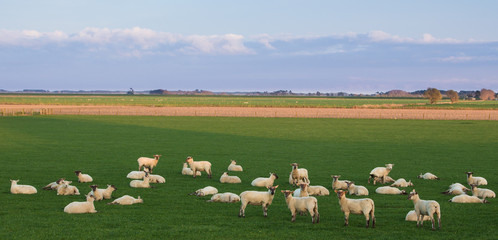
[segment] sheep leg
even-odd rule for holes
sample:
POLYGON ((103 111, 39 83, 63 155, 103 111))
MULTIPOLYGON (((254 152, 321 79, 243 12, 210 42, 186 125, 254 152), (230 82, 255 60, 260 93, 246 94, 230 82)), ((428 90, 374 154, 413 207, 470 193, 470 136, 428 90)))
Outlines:
POLYGON ((435 221, 433 215, 430 215, 431 222, 432 226, 432 230, 435 230, 435 221))
POLYGON ((263 211, 264 217, 268 217, 267 216, 268 205, 264 204, 263 205, 262 209, 263 207, 263 211))
POLYGON ((366 219, 366 228, 369 228, 370 222, 369 213, 367 212, 368 213, 364 213, 364 215, 366 219))
POLYGON ((196 177, 197 173, 196 175, 197 171, 197 170, 192 169, 193 171, 193 178, 197 178, 196 177))
POLYGON ((244 217, 245 219, 245 209, 247 205, 247 203, 242 202, 242 203, 241 207, 239 211, 239 215, 238 216, 240 217, 244 217))
POLYGON ((440 214, 441 213, 437 214, 438 218, 438 226, 440 230, 441 228, 441 218, 440 214))
POLYGON ((344 214, 345 214, 344 220, 345 218, 345 222, 344 226, 348 226, 349 224, 349 212, 345 212, 344 214))
POLYGON ((291 210, 291 216, 292 214, 291 221, 291 222, 295 222, 296 216, 296 211, 295 210, 291 210))

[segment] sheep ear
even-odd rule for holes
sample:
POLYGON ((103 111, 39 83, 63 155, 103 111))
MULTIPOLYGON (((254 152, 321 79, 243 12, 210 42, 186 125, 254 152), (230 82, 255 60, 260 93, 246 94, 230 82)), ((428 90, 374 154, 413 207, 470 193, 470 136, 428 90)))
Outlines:
POLYGON ((336 193, 338 193, 338 191, 336 190, 333 191, 336 193))
POLYGON ((274 187, 277 188, 278 188, 279 185, 278 185, 276 186, 274 187))
POLYGON ((280 191, 283 193, 286 191, 282 190, 280 191))

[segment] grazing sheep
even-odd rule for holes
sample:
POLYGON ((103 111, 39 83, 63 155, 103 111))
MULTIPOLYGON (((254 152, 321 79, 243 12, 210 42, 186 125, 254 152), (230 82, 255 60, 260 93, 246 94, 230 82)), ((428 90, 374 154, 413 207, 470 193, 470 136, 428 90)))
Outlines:
POLYGON ((454 183, 449 186, 448 190, 447 190, 441 193, 446 194, 456 195, 465 194, 466 191, 471 191, 463 185, 459 183, 454 183))
POLYGON ((311 216, 313 225, 315 223, 319 223, 319 214, 318 210, 317 199, 314 197, 292 197, 293 191, 286 190, 284 191, 280 191, 284 194, 286 201, 288 207, 291 212, 292 215, 291 222, 294 222, 296 218, 296 212, 302 214, 308 212, 311 216))
POLYGON ((119 198, 114 200, 114 201, 106 204, 111 205, 113 204, 118 205, 130 205, 138 203, 143 203, 143 198, 142 200, 140 196, 137 197, 139 198, 134 198, 134 197, 127 195, 125 195, 119 198))
POLYGON ((213 195, 210 200, 206 201, 209 202, 216 202, 233 203, 238 202, 240 201, 240 197, 236 194, 228 192, 224 192, 226 193, 218 193, 213 195))
POLYGON ((236 161, 235 160, 231 160, 231 162, 229 166, 228 167, 228 171, 243 171, 243 167, 242 169, 241 165, 236 165, 236 161))
POLYGON ((77 187, 75 186, 69 185, 70 181, 69 183, 66 183, 64 180, 63 183, 58 186, 57 191, 57 195, 80 195, 80 193, 77 187))
POLYGON ((473 172, 467 172, 467 181, 470 186, 471 184, 478 185, 487 185, 487 180, 485 178, 481 177, 473 177, 473 172))
POLYGON ((339 199, 339 203, 341 207, 341 211, 345 214, 345 226, 349 226, 349 217, 350 213, 355 214, 363 214, 366 219, 366 227, 369 228, 370 219, 372 219, 372 228, 376 227, 375 226, 375 217, 374 213, 375 209, 374 201, 370 198, 356 199, 350 199, 346 198, 346 191, 339 190, 335 190, 339 199))
POLYGON ((299 185, 300 187, 300 188, 294 191, 293 193, 294 195, 292 196, 297 197, 309 197, 308 186, 309 188, 308 184, 304 183, 299 185))
MULTIPOLYGON (((382 178, 383 181, 381 182, 384 184, 386 183, 385 178, 390 172, 392 169, 394 165, 395 164, 386 164, 385 167, 377 167, 373 169, 370 173, 370 178, 369 176, 368 182, 369 184, 371 179, 377 177, 382 178)), ((375 185, 375 182, 374 183, 375 185)))
POLYGON ((336 190, 343 189, 348 189, 347 183, 347 180, 338 180, 338 178, 342 175, 332 175, 331 177, 333 178, 332 187, 332 189, 336 190))
POLYGON ((309 183, 308 170, 303 168, 298 168, 299 164, 297 163, 293 163, 291 164, 292 168, 291 174, 293 181, 293 185, 296 186, 297 186, 299 181, 301 180, 306 183, 309 183))
POLYGON ((270 177, 267 178, 261 177, 254 179, 251 183, 252 186, 263 187, 268 187, 266 188, 273 186, 275 179, 278 179, 278 176, 274 173, 270 173, 270 177))
POLYGON ((228 172, 224 172, 220 178, 220 182, 223 183, 241 183, 241 179, 239 177, 235 176, 230 176, 229 177, 228 172))
POLYGON ((11 188, 10 190, 12 194, 36 194, 37 192, 36 188, 32 186, 28 185, 18 185, 19 180, 10 180, 11 182, 11 188))
POLYGON ((194 192, 189 194, 190 195, 203 196, 217 194, 218 192, 218 191, 215 187, 209 186, 208 186, 201 189, 199 189, 194 192))
POLYGON ((211 178, 212 176, 211 167, 211 163, 207 161, 194 161, 192 157, 188 156, 190 157, 187 157, 186 161, 189 165, 193 172, 193 178, 196 178, 197 171, 204 171, 208 174, 208 178, 211 178))
POLYGON ((472 184, 471 187, 473 196, 476 196, 482 198, 495 198, 496 196, 495 192, 489 189, 479 188, 478 189, 477 185, 472 184))
POLYGON ((347 183, 349 194, 350 195, 364 196, 369 195, 369 192, 367 188, 363 186, 355 185, 354 182, 349 181, 345 182, 347 183))
POLYGON ((151 174, 153 169, 156 165, 157 165, 158 161, 161 156, 162 155, 154 155, 154 158, 145 157, 141 157, 137 159, 137 161, 139 166, 138 170, 140 171, 142 167, 148 167, 150 171, 151 174))
POLYGON ((256 205, 261 205, 263 210, 263 213, 264 217, 267 217, 268 206, 271 205, 275 193, 275 189, 278 188, 278 184, 277 186, 273 186, 267 187, 268 191, 267 192, 253 191, 245 191, 240 194, 241 204, 241 206, 239 212, 239 217, 245 217, 245 209, 247 206, 247 204, 256 205))
POLYGON ((403 178, 399 178, 401 179, 397 179, 392 185, 391 183, 391 187, 405 187, 414 186, 412 182, 411 181, 410 179, 408 182, 403 178))
MULTIPOLYGON (((308 179, 307 178, 307 182, 306 182, 301 179, 302 180, 298 180, 297 186, 298 185, 305 183, 310 184, 310 180, 308 179)), ((292 171, 289 176, 289 184, 292 185, 293 185, 292 171)))
POLYGON ((318 185, 312 185, 308 186, 308 191, 309 195, 326 196, 330 195, 330 193, 328 189, 322 186, 318 185))
POLYGON ((78 178, 78 182, 83 183, 88 182, 92 182, 93 180, 93 179, 90 175, 86 174, 83 174, 81 171, 77 170, 79 171, 74 171, 74 172, 78 178))
MULTIPOLYGON (((417 221, 417 216, 415 210, 412 210, 408 212, 405 218, 405 221, 417 221)), ((430 219, 430 217, 428 215, 424 215, 422 219, 422 221, 429 221, 430 219)))
MULTIPOLYGON (((193 173, 192 169, 188 167, 188 163, 183 163, 182 174, 183 175, 193 175, 193 173)), ((197 176, 201 176, 201 172, 199 170, 196 174, 197 176)))
POLYGON ((433 174, 429 172, 428 172, 424 174, 420 173, 419 177, 418 175, 417 178, 421 179, 430 180, 440 180, 440 178, 433 174))
POLYGON ((95 199, 93 195, 85 195, 87 201, 83 202, 72 202, 69 204, 64 208, 64 212, 72 214, 75 213, 96 213, 97 211, 95 210, 94 201, 95 199))
POLYGON ((107 185, 107 188, 105 189, 99 189, 97 185, 91 185, 92 191, 88 193, 90 194, 88 195, 94 195, 96 201, 99 201, 105 199, 111 199, 112 192, 118 189, 113 185, 107 185))
POLYGON ((470 196, 466 194, 460 194, 462 195, 454 196, 451 200, 450 198, 449 202, 460 203, 488 203, 488 201, 484 199, 486 198, 481 199, 476 196, 470 196))
POLYGON ((165 178, 159 175, 155 174, 149 174, 149 179, 150 183, 165 183, 165 178))
POLYGON ((438 225, 440 230, 441 228, 441 209, 439 203, 433 200, 421 200, 417 192, 413 189, 408 198, 408 200, 412 200, 414 204, 415 211, 417 216, 417 227, 421 226, 422 228, 423 224, 423 220, 422 220, 424 216, 429 216, 432 224, 432 229, 435 230, 435 223, 434 216, 432 215, 436 214, 438 218, 438 225))
POLYGON ((373 177, 373 183, 375 186, 377 182, 381 182, 384 181, 384 183, 389 183, 393 182, 394 184, 395 180, 393 178, 387 175, 388 176, 382 177, 373 177))
POLYGON ((59 178, 61 179, 56 180, 58 181, 52 182, 48 184, 44 187, 43 186, 43 190, 56 190, 57 188, 61 183, 61 182, 65 180, 64 178, 59 178))
POLYGON ((382 186, 384 187, 380 187, 375 190, 377 194, 384 194, 401 195, 399 194, 405 195, 407 194, 405 190, 399 190, 398 188, 387 186, 382 186))
POLYGON ((145 173, 143 180, 132 180, 130 183, 130 187, 137 188, 149 188, 151 187, 149 183, 150 183, 149 173, 145 173))

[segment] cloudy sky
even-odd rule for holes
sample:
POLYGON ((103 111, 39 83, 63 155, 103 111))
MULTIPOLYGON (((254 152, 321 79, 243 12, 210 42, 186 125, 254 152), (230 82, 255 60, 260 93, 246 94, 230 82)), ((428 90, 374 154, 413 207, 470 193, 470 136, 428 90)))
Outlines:
POLYGON ((473 90, 488 88, 498 91, 498 33, 496 29, 498 1, 489 0, 471 1, 410 1, 396 0, 374 1, 331 1, 256 0, 246 1, 216 0, 141 1, 87 0, 64 1, 60 0, 26 0, 6 1, 0 0, 0 89, 12 90, 33 89, 60 90, 126 90, 131 87, 136 90, 165 89, 171 90, 258 91, 291 90, 295 92, 338 92, 369 93, 399 89, 410 91, 435 87, 440 89, 473 90))

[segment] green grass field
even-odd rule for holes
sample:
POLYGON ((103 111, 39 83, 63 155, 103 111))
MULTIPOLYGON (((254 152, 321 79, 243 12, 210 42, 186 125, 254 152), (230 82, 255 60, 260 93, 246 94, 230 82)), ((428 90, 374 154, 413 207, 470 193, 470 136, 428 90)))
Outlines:
MULTIPOLYGON (((466 183, 465 171, 474 171, 475 175, 487 178, 489 185, 485 187, 497 191, 498 176, 496 172, 498 142, 496 137, 498 123, 490 121, 355 120, 350 119, 224 118, 206 117, 37 116, 29 117, 0 117, 0 165, 0 193, 1 239, 238 239, 463 239, 467 238, 496 239, 498 231, 498 201, 492 198, 490 204, 457 204, 447 202, 450 197, 440 194, 453 182, 466 183), (343 227, 343 217, 336 195, 317 197, 321 223, 313 225, 309 216, 298 216, 295 223, 290 222, 291 216, 280 190, 294 189, 287 183, 292 161, 309 170, 311 184, 331 187, 331 174, 338 174, 368 188, 376 206, 377 225, 375 229, 364 229, 364 216, 351 215, 349 227, 343 227), (40 190, 43 186, 61 177, 77 182, 73 170, 80 170, 93 176, 95 185, 115 184, 118 189, 112 196, 119 197, 126 194, 143 198, 145 203, 129 206, 110 206, 105 204, 110 200, 95 203, 98 214, 69 215, 63 212, 64 206, 73 201, 84 201, 84 196, 56 196, 56 192, 40 190), (396 164, 390 175, 394 178, 412 179, 422 199, 434 199, 441 204, 443 229, 432 232, 428 221, 421 230, 414 222, 404 222, 404 216, 414 206, 405 196, 379 195, 375 193, 376 186, 366 184, 371 169, 386 163, 396 164), (254 190, 250 183, 255 177, 268 176, 269 171, 277 173, 280 177, 276 182, 280 187, 270 208, 268 218, 263 218, 260 206, 248 206, 245 219, 237 217, 240 204, 208 203, 209 197, 195 197, 186 194, 210 184, 223 192, 230 191, 238 194, 245 190, 254 190), (156 184, 154 189, 131 189, 126 174, 137 169, 137 157, 162 154, 155 173, 166 177, 166 184, 156 184), (205 174, 197 179, 179 174, 186 156, 193 156, 195 160, 207 160, 213 163, 214 179, 208 179, 205 174), (226 170, 230 159, 236 159, 244 168, 244 172, 234 174, 242 178, 242 183, 233 185, 219 183, 219 176, 226 170), (31 184, 39 190, 37 195, 10 195, 10 179, 20 179, 20 184, 31 184), (441 181, 416 180, 418 173, 429 171, 439 176, 441 181)), ((73 183, 85 194, 90 191, 89 183, 73 183)))

